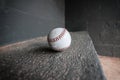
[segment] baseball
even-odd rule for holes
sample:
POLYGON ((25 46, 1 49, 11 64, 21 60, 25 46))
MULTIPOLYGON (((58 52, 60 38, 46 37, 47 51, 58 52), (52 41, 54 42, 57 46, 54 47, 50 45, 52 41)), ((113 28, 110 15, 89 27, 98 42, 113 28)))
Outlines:
POLYGON ((59 51, 63 51, 68 48, 70 47, 71 41, 71 36, 69 32, 64 28, 56 28, 51 31, 50 32, 47 37, 49 46, 54 50, 59 51))

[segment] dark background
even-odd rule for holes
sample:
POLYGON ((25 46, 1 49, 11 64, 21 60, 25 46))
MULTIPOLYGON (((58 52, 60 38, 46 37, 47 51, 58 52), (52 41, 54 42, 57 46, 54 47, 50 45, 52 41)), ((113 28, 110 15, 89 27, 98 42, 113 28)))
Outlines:
POLYGON ((66 9, 65 14, 66 12, 65 18, 66 24, 66 28, 71 31, 78 31, 87 30, 89 33, 94 43, 96 49, 98 53, 98 54, 111 56, 115 56, 120 57, 120 0, 66 0, 66 9))
POLYGON ((35 37, 44 36, 53 28, 58 27, 64 27, 65 23, 64 19, 65 14, 64 9, 65 3, 64 5, 64 0, 0 0, 0 45, 4 45, 16 42, 25 40, 30 39, 35 37))
POLYGON ((58 27, 64 27, 64 26, 70 31, 74 31, 72 32, 79 31, 88 31, 93 41, 98 54, 110 56, 115 56, 120 57, 120 0, 64 0, 15 0, 0 0, 0 46, 1 46, 12 43, 29 39, 41 36, 43 36, 47 35, 49 31, 53 28, 58 27))

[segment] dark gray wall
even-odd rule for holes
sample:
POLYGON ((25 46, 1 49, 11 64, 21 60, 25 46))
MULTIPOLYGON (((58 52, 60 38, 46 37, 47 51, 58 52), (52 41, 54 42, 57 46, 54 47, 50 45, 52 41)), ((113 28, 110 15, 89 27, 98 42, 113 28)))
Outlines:
POLYGON ((64 16, 64 0, 0 0, 0 45, 3 45, 11 43, 28 39, 41 36, 47 35, 50 30, 55 27, 64 27, 65 23, 64 16))
POLYGON ((120 0, 72 0, 65 0, 65 6, 66 8, 64 10, 64 0, 0 0, 0 46, 3 45, 11 43, 28 39, 41 36, 47 35, 48 31, 55 27, 64 27, 64 24, 68 30, 73 31, 78 31, 85 30, 89 31, 91 37, 92 37, 95 47, 98 52, 98 54, 113 56, 120 56, 120 0), (65 12, 65 17, 64 15, 65 12))
POLYGON ((119 56, 120 58, 120 0, 66 0, 65 5, 66 3, 66 27, 71 31, 76 31, 87 30, 92 38, 96 49, 98 53, 98 54, 112 56, 119 56))

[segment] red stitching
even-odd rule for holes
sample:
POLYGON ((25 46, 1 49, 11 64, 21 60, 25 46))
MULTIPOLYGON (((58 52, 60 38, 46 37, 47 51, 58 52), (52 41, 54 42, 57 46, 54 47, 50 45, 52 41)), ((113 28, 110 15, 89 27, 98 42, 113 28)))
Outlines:
POLYGON ((56 37, 52 39, 48 39, 49 42, 55 42, 61 39, 65 33, 66 31, 65 27, 61 34, 56 37))

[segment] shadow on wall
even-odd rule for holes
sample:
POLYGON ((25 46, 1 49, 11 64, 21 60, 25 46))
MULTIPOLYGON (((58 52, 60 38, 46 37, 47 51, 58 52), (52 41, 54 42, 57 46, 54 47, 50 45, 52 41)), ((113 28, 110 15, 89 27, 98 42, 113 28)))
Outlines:
POLYGON ((0 45, 3 45, 20 41, 33 38, 36 37, 43 36, 47 35, 49 31, 53 28, 58 27, 64 27, 65 23, 64 14, 64 0, 0 0, 0 33, 0 45))

